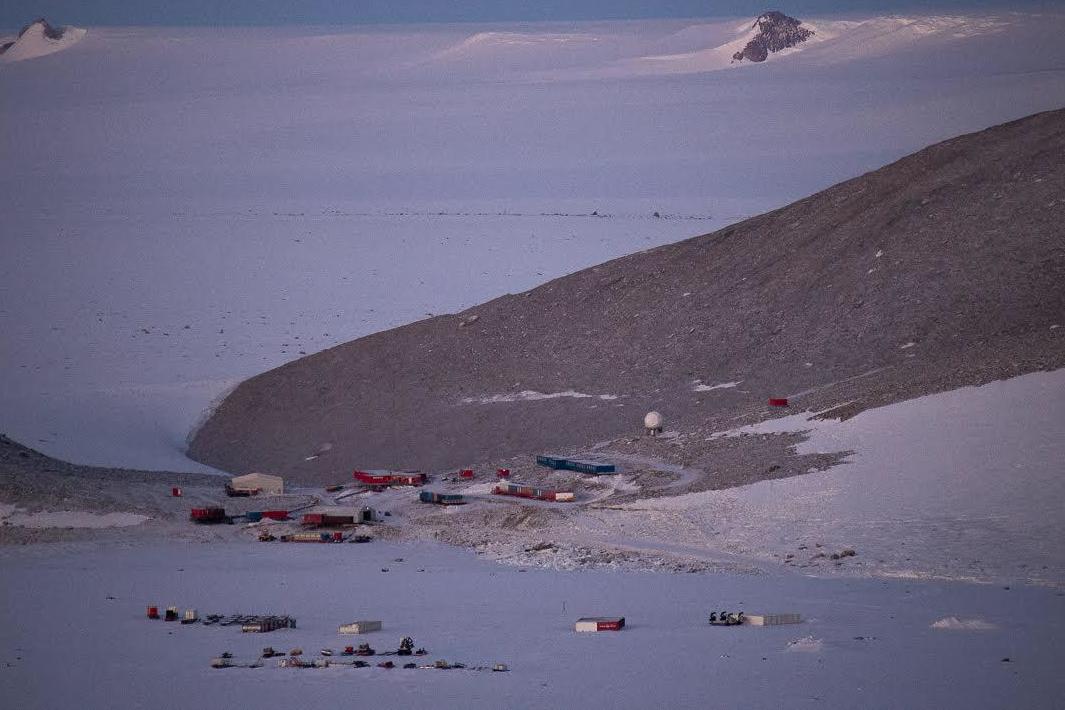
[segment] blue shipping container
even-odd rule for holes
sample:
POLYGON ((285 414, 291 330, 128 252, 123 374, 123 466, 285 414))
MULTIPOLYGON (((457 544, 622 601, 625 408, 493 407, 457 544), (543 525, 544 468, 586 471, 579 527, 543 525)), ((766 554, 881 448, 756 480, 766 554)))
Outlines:
POLYGON ((563 457, 544 455, 537 455, 536 460, 537 464, 557 470, 561 469, 570 470, 583 473, 598 474, 616 473, 615 465, 603 462, 575 459, 571 459, 563 457))

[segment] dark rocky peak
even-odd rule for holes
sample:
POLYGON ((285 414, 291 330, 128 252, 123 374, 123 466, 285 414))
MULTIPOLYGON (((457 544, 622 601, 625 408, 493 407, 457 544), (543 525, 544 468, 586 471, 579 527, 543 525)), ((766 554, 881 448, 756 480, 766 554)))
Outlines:
POLYGON ((49 39, 56 40, 60 39, 63 35, 63 29, 54 27, 42 17, 35 20, 23 27, 18 36, 20 38, 35 25, 42 25, 44 36, 49 39))
POLYGON ((41 26, 44 37, 53 40, 60 40, 64 35, 64 28, 57 28, 48 23, 46 19, 41 17, 24 26, 20 31, 16 40, 0 44, 0 54, 2 54, 15 45, 17 39, 20 39, 32 28, 39 25, 41 26))
POLYGON ((763 12, 755 21, 751 28, 758 28, 756 36, 740 51, 733 55, 733 61, 743 61, 760 62, 765 61, 770 53, 798 45, 813 36, 814 32, 801 26, 801 21, 774 10, 763 12))

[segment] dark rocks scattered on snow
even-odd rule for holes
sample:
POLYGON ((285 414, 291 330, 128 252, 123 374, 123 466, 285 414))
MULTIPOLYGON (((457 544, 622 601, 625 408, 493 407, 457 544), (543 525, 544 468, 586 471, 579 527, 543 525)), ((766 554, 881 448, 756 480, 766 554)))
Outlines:
POLYGON ((753 26, 758 28, 758 34, 740 51, 733 55, 733 61, 742 61, 761 62, 766 60, 769 54, 800 44, 813 36, 814 32, 801 26, 801 21, 774 10, 765 12, 757 18, 753 26))

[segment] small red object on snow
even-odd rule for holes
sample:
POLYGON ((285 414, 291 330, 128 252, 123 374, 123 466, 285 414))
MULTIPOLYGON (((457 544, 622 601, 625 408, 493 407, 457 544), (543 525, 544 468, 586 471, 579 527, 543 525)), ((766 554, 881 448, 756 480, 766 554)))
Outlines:
POLYGON ((498 468, 496 474, 499 479, 509 478, 510 474, 510 470, 507 468, 498 468))
POLYGON ((152 619, 160 619, 159 614, 157 606, 148 606, 147 609, 147 618, 152 619))
POLYGON ((770 398, 767 403, 771 406, 784 407, 788 406, 788 398, 770 398))
POLYGON ((172 497, 181 497, 182 495, 182 489, 179 487, 172 487, 172 497))
POLYGON ((466 479, 474 479, 474 473, 473 469, 462 469, 460 472, 460 477, 466 479))

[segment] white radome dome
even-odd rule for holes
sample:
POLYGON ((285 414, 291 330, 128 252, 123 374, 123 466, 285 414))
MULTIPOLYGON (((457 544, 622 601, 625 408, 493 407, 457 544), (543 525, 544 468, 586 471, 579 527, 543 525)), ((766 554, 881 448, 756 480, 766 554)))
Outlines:
POLYGON ((663 417, 658 411, 651 411, 646 414, 644 418, 644 426, 648 429, 660 429, 663 425, 663 417))

